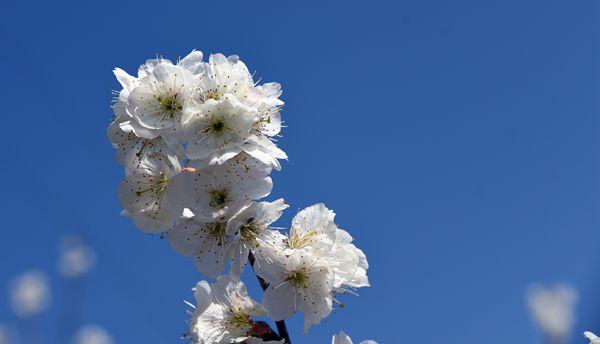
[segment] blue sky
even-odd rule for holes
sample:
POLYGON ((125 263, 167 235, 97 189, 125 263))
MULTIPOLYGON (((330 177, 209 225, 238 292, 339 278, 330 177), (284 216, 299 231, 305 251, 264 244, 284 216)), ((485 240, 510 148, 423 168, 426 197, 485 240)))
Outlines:
MULTIPOLYGON (((577 331, 587 328, 600 330, 600 252, 598 120, 598 9, 595 1, 368 1, 159 2, 154 0, 129 2, 107 0, 94 2, 5 2, 0 12, 2 133, 4 160, 0 173, 3 184, 0 206, 3 221, 0 268, 1 291, 11 277, 31 267, 54 272, 58 239, 66 233, 81 232, 91 239, 99 255, 99 265, 88 284, 84 321, 104 325, 120 343, 176 343, 185 326, 185 299, 191 299, 190 289, 200 277, 190 261, 173 253, 164 241, 135 230, 129 219, 121 217, 115 190, 123 174, 104 135, 111 116, 111 89, 119 88, 111 72, 117 65, 133 73, 145 59, 159 54, 174 59, 194 49, 238 55, 264 80, 283 84, 287 127, 280 144, 291 158, 274 177, 273 199, 283 196, 292 207, 279 223, 285 227, 297 209, 322 201, 336 211, 338 224, 352 233, 369 258, 372 288, 344 298, 345 307, 302 336, 298 317, 290 323, 294 343, 328 343, 332 334, 343 328, 357 340, 372 338, 382 343, 536 343, 539 339, 523 306, 523 291, 531 282, 569 282, 580 291, 577 331)), ((13 322, 4 295, 0 300, 0 322, 13 322)), ((44 331, 50 334, 55 326, 56 308, 44 317, 44 331)), ((63 284, 54 276, 53 287, 58 290, 63 284)), ((576 333, 572 343, 584 342, 576 333)), ((55 306, 62 301, 57 292, 55 306)))

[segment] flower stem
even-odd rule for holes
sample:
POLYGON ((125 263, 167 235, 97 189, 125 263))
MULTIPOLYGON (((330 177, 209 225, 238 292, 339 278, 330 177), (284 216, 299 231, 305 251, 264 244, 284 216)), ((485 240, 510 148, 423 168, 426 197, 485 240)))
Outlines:
POLYGON ((290 336, 289 335, 286 324, 284 320, 280 320, 275 322, 279 334, 281 338, 285 340, 285 343, 290 344, 291 344, 290 336))
MULTIPOLYGON (((280 320, 275 322, 279 336, 284 339, 286 344, 291 344, 291 340, 288 332, 286 324, 284 320, 280 320)), ((263 291, 265 291, 269 286, 267 282, 255 273, 258 281, 263 291)), ((249 252, 248 260, 254 271, 254 266, 255 260, 254 256, 252 252, 249 252)))

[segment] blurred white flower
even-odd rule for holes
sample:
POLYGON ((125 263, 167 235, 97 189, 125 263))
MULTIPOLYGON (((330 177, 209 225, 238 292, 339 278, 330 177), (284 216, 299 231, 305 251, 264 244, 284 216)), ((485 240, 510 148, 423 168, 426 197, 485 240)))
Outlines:
POLYGON ((16 343, 15 333, 13 328, 9 327, 8 325, 0 324, 0 344, 11 344, 16 343))
POLYGON ((9 287, 11 307, 16 315, 20 317, 27 317, 36 315, 44 311, 49 306, 51 295, 50 290, 46 276, 42 272, 36 271, 29 271, 17 277, 11 282, 9 287))
POLYGON ((108 332, 101 327, 94 325, 86 325, 78 330, 74 337, 73 344, 113 344, 113 341, 111 337, 108 332))
POLYGON ((574 321, 574 310, 577 299, 577 293, 571 286, 565 285, 557 285, 553 287, 547 287, 536 285, 530 287, 527 293, 527 303, 534 321, 546 337, 553 342, 561 343, 566 340, 572 328, 574 321))
MULTIPOLYGON (((353 343, 350 337, 342 331, 337 335, 334 335, 332 339, 332 344, 353 344, 353 343)), ((368 340, 360 342, 360 344, 378 344, 374 341, 370 340, 368 340)))
POLYGON ((83 276, 91 270, 95 266, 96 260, 96 256, 94 250, 85 243, 84 239, 76 235, 71 235, 62 239, 60 245, 60 254, 58 262, 58 271, 64 276, 68 278, 75 278, 83 276))

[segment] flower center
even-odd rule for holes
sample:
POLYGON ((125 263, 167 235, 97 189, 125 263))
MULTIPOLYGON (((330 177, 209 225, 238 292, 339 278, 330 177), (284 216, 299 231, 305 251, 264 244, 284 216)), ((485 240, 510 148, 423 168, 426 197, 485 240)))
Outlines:
POLYGON ((228 321, 229 325, 235 328, 240 329, 245 329, 251 326, 252 326, 253 322, 248 314, 238 311, 231 309, 230 310, 230 315, 228 321))
POLYGON ((289 281, 294 287, 296 287, 308 288, 308 276, 305 270, 301 269, 302 270, 293 271, 289 273, 285 281, 289 281))
POLYGON ((260 123, 264 123, 269 124, 271 123, 271 117, 269 116, 264 116, 260 118, 258 122, 260 123))
POLYGON ((204 128, 204 133, 207 134, 211 133, 215 135, 216 136, 220 136, 224 134, 227 128, 226 122, 221 118, 219 117, 213 116, 210 123, 204 128))
POLYGON ((259 245, 257 238, 261 229, 259 226, 253 223, 254 219, 250 218, 245 225, 242 226, 239 231, 240 236, 242 240, 255 246, 258 247, 259 245))
POLYGON ((295 249, 300 249, 305 247, 311 243, 314 238, 317 234, 318 231, 312 230, 302 234, 296 234, 296 231, 292 231, 292 234, 287 238, 285 242, 288 247, 295 249))
POLYGON ((218 132, 222 131, 225 127, 225 123, 221 120, 218 120, 212 123, 212 130, 216 132, 218 132))
POLYGON ((209 92, 205 94, 205 100, 211 99, 215 100, 219 100, 220 98, 219 94, 216 92, 209 92))
POLYGON ((183 107, 177 100, 177 94, 171 96, 158 96, 157 98, 158 104, 159 102, 160 109, 166 119, 172 119, 175 115, 177 113, 181 111, 183 107))
POLYGON ((214 208, 219 209, 220 209, 224 208, 227 204, 229 200, 228 193, 226 189, 221 189, 223 190, 213 190, 209 192, 209 205, 214 208))
POLYGON ((216 238, 218 247, 219 245, 220 247, 223 243, 225 235, 226 223, 220 222, 214 222, 216 223, 212 223, 208 224, 205 228, 205 231, 216 238))
POLYGON ((136 154, 137 158, 141 159, 147 149, 154 146, 154 139, 151 140, 147 139, 142 142, 142 143, 139 150, 136 154))
POLYGON ((168 179, 162 171, 159 176, 155 178, 152 179, 152 183, 150 187, 146 189, 142 190, 136 191, 136 194, 138 197, 145 193, 150 192, 155 194, 158 196, 162 195, 166 189, 168 185, 168 179))

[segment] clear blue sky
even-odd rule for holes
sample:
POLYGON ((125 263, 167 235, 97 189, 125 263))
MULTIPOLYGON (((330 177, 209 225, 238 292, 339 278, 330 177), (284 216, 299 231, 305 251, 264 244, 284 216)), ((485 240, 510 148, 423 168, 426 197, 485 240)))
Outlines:
MULTIPOLYGON (((328 343, 333 333, 345 328, 356 340, 372 338, 382 343, 537 343, 538 338, 523 307, 523 291, 530 282, 571 282, 580 292, 577 332, 586 327, 600 330, 600 250, 598 120, 598 9, 596 1, 513 0, 499 1, 288 1, 168 2, 151 0, 132 2, 110 1, 27 1, 3 3, 0 10, 0 31, 2 75, 0 86, 2 166, 0 272, 2 291, 10 277, 32 267, 53 272, 59 236, 80 231, 92 239, 101 259, 87 290, 85 321, 104 325, 120 343, 179 343, 178 336, 185 328, 185 299, 191 299, 190 289, 199 278, 191 262, 171 251, 165 241, 140 233, 121 215, 115 191, 123 173, 104 134, 111 117, 110 91, 119 87, 110 71, 117 65, 132 73, 145 59, 159 54, 174 59, 193 49, 239 55, 265 81, 280 81, 284 89, 286 130, 280 144, 291 158, 275 176, 272 199, 283 196, 292 207, 280 223, 286 226, 295 210, 322 201, 337 212, 338 224, 352 233, 369 258, 372 288, 360 290, 360 297, 344 297, 347 307, 313 328, 308 335, 294 335, 295 343, 328 343)), ((0 300, 0 322, 11 322, 4 295, 0 300)), ((294 334, 301 330, 298 317, 290 323, 294 334)), ((50 313, 44 325, 49 332, 55 324, 50 313)), ((578 333, 572 343, 583 342, 578 333)))

